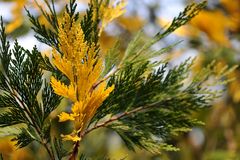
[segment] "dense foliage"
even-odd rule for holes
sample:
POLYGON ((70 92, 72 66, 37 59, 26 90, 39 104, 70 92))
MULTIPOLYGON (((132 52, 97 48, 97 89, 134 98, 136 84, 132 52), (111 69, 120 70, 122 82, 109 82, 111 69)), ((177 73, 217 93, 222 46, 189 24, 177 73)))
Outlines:
POLYGON ((122 1, 115 6, 109 1, 92 0, 89 4, 89 8, 83 17, 76 10, 77 4, 75 0, 71 0, 62 15, 58 16, 55 10, 54 3, 45 2, 48 7, 49 13, 38 5, 42 13, 52 26, 46 28, 31 12, 27 10, 36 37, 39 41, 52 47, 52 53, 45 57, 34 47, 32 51, 28 51, 15 42, 12 50, 6 37, 4 25, 1 19, 0 37, 1 78, 0 87, 1 91, 0 104, 1 109, 0 122, 0 127, 17 126, 21 130, 12 140, 17 142, 18 147, 24 147, 35 141, 44 146, 51 159, 60 159, 64 157, 85 159, 85 156, 78 153, 79 146, 86 135, 99 128, 106 127, 117 133, 125 143, 128 148, 134 150, 138 148, 145 149, 153 153, 159 153, 163 150, 174 151, 179 149, 167 142, 172 138, 182 132, 189 132, 193 126, 203 124, 191 116, 194 111, 198 111, 210 106, 212 101, 222 92, 211 88, 211 87, 226 83, 224 79, 235 67, 230 69, 226 67, 217 72, 214 62, 194 75, 190 70, 195 60, 189 59, 176 66, 169 65, 169 60, 163 58, 159 61, 152 60, 173 48, 176 44, 168 46, 159 50, 153 50, 152 46, 180 27, 188 22, 205 7, 206 2, 190 5, 173 20, 171 24, 165 31, 157 33, 150 41, 144 41, 143 33, 139 32, 136 36, 128 45, 123 55, 119 56, 120 50, 118 43, 105 54, 101 49, 99 39, 107 24, 124 13, 125 2, 122 1), (57 116, 60 122, 71 121, 73 126, 68 133, 57 136, 51 134, 52 119, 50 115, 59 105, 63 97, 69 101, 68 109, 57 116), (73 149, 63 149, 63 145, 66 139, 72 141, 73 149))

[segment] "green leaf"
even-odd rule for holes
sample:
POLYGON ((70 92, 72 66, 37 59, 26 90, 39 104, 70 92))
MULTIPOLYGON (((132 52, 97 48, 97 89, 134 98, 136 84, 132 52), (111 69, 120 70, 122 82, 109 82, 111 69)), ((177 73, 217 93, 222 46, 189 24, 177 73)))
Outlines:
MULTIPOLYGON (((14 126, 16 127, 12 126, 10 127, 4 127, 2 128, 1 126, 0 131, 0 137, 3 137, 16 135, 21 133, 21 129, 20 131, 19 126, 14 126)), ((20 126, 23 127, 25 126, 20 126)))
POLYGON ((17 147, 22 148, 26 146, 35 140, 32 134, 31 135, 31 130, 28 130, 24 128, 21 128, 21 133, 16 135, 16 137, 11 140, 13 141, 17 141, 16 146, 19 146, 17 147))
POLYGON ((113 48, 109 49, 107 53, 106 52, 105 61, 105 66, 104 70, 103 75, 106 75, 108 73, 115 67, 120 63, 120 57, 119 44, 120 46, 119 42, 120 41, 118 41, 113 48))
POLYGON ((68 155, 68 151, 63 147, 63 143, 62 143, 61 139, 54 138, 53 142, 55 151, 56 151, 56 156, 57 154, 58 159, 62 159, 64 157, 68 155))
POLYGON ((146 72, 148 68, 149 62, 141 66, 129 65, 112 77, 109 82, 108 86, 115 85, 115 89, 105 101, 96 114, 92 122, 96 123, 100 120, 104 124, 103 126, 111 128, 119 134, 129 148, 133 149, 137 146, 155 153, 163 149, 171 149, 175 150, 177 148, 163 147, 166 141, 182 132, 187 132, 194 126, 203 124, 201 122, 195 119, 191 118, 191 112, 199 110, 208 107, 213 99, 217 97, 217 92, 214 91, 203 85, 209 78, 214 68, 208 67, 202 70, 208 70, 207 78, 200 79, 187 83, 186 82, 190 72, 190 68, 193 64, 192 60, 188 59, 179 65, 172 68, 166 63, 161 64, 157 70, 150 72, 146 72))
POLYGON ((0 118, 0 127, 5 127, 11 126, 18 127, 21 131, 21 133, 14 135, 16 136, 13 140, 17 141, 17 145, 20 147, 23 147, 35 140, 42 144, 50 141, 50 123, 46 120, 51 112, 57 107, 62 98, 53 93, 53 90, 50 85, 44 77, 43 62, 43 58, 41 54, 35 46, 32 51, 26 50, 22 47, 21 47, 16 40, 12 50, 9 49, 9 42, 7 42, 2 21, 1 22, 0 31, 2 34, 0 37, 1 41, 0 46, 0 57, 1 63, 3 67, 0 71, 0 87, 1 91, 0 102, 1 111, 0 118))

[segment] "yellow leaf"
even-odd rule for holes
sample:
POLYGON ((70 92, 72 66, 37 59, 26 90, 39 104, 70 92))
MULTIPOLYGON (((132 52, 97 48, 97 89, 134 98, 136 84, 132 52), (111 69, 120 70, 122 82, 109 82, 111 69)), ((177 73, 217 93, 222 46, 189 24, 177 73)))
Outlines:
POLYGON ((72 81, 74 80, 74 76, 72 68, 72 62, 64 57, 62 58, 60 54, 56 53, 56 50, 53 50, 53 60, 52 58, 53 63, 55 66, 56 67, 64 74, 72 81))
POLYGON ((234 32, 238 32, 240 29, 240 17, 239 19, 240 15, 240 0, 235 0, 231 1, 227 0, 222 0, 220 1, 222 5, 228 12, 228 18, 234 23, 234 27, 232 27, 232 31, 234 32))
POLYGON ((192 19, 191 24, 193 26, 206 33, 210 39, 220 44, 225 46, 229 46, 230 44, 229 39, 225 31, 234 27, 234 25, 231 20, 224 15, 221 11, 201 11, 196 17, 192 19))
POLYGON ((73 112, 69 114, 64 112, 59 115, 59 121, 65 121, 69 120, 73 121, 74 125, 74 131, 69 135, 65 135, 63 139, 65 140, 80 141, 80 139, 75 132, 79 133, 83 131, 88 125, 88 124, 96 112, 97 108, 99 108, 105 99, 107 98, 114 88, 114 86, 107 88, 107 84, 106 81, 101 79, 101 75, 103 71, 104 67, 103 63, 105 55, 100 52, 97 52, 96 45, 94 44, 89 45, 84 40, 84 35, 80 25, 75 22, 67 13, 65 13, 63 19, 59 20, 59 48, 62 54, 60 55, 55 49, 53 52, 53 63, 55 67, 68 77, 70 83, 68 86, 63 84, 52 76, 51 80, 51 84, 53 88, 55 93, 64 97, 69 98, 73 103, 71 111, 73 112))
POLYGON ((59 116, 58 114, 59 120, 59 122, 62 122, 70 120, 73 121, 75 120, 74 116, 71 114, 65 113, 67 112, 62 112, 59 116))
POLYGON ((100 34, 101 34, 104 28, 112 21, 125 13, 126 10, 124 8, 126 7, 127 3, 124 1, 120 1, 115 7, 112 3, 108 4, 108 3, 106 0, 104 5, 103 3, 100 8, 100 12, 101 26, 99 33, 100 34))
POLYGON ((6 26, 6 33, 11 33, 12 32, 21 26, 23 22, 23 20, 20 16, 19 18, 15 18, 17 19, 13 21, 6 26))
POLYGON ((18 28, 23 24, 23 18, 24 20, 23 11, 24 5, 26 5, 27 1, 28 0, 18 0, 17 2, 16 0, 12 10, 13 19, 6 27, 6 33, 10 33, 17 29, 18 28))
POLYGON ((118 21, 119 25, 130 32, 134 32, 138 31, 142 28, 144 24, 144 20, 143 20, 139 17, 135 16, 131 16, 127 17, 122 16, 118 18, 118 21))
POLYGON ((63 136, 63 140, 67 141, 71 141, 76 142, 81 140, 81 138, 76 135, 61 135, 62 138, 63 136))
POLYGON ((71 84, 68 86, 64 85, 64 84, 57 80, 53 77, 51 77, 51 84, 53 88, 55 93, 66 98, 68 98, 72 101, 75 102, 77 100, 76 95, 76 93, 75 88, 73 84, 71 84))
POLYGON ((27 160, 34 159, 33 155, 31 155, 31 154, 27 148, 22 148, 20 149, 16 147, 16 142, 13 142, 11 139, 14 137, 9 136, 8 137, 0 138, 0 153, 2 154, 3 158, 3 159, 20 160, 27 160))
POLYGON ((231 1, 227 0, 220 0, 220 1, 224 8, 225 8, 232 14, 236 14, 236 13, 240 14, 239 12, 240 10, 240 0, 235 0, 231 1))

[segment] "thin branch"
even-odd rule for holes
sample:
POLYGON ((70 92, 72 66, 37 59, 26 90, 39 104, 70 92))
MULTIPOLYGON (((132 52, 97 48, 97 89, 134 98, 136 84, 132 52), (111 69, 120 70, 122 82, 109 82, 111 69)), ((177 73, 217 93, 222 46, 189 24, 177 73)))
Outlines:
POLYGON ((101 127, 106 127, 108 124, 120 119, 134 113, 139 112, 150 107, 153 107, 153 105, 148 105, 150 106, 143 106, 139 107, 127 112, 124 112, 120 114, 118 114, 114 116, 108 120, 104 122, 96 124, 94 127, 88 129, 81 135, 82 137, 96 129, 100 128, 101 127))
POLYGON ((78 154, 78 150, 80 141, 77 141, 74 145, 73 150, 69 159, 70 160, 76 160, 76 158, 78 154))
MULTIPOLYGON (((76 160, 77 154, 78 154, 78 150, 81 139, 88 134, 93 131, 99 128, 104 127, 105 127, 111 123, 120 119, 128 116, 132 114, 146 110, 150 108, 158 107, 164 104, 160 101, 158 102, 143 106, 140 106, 132 110, 117 114, 113 116, 109 119, 104 122, 95 124, 92 128, 88 128, 88 129, 78 135, 80 137, 80 141, 77 141, 74 145, 73 150, 69 159, 70 160, 76 160)), ((164 100, 167 101, 171 101, 172 99, 173 98, 168 98, 164 100)))
MULTIPOLYGON (((124 113, 117 114, 113 116, 108 120, 104 122, 100 123, 98 123, 94 126, 93 127, 86 130, 81 134, 80 138, 82 138, 87 134, 91 132, 96 129, 100 128, 101 127, 106 127, 108 124, 125 117, 135 113, 138 112, 151 108, 156 107, 162 105, 162 102, 155 102, 157 103, 153 103, 148 105, 138 107, 130 111, 122 112, 124 113)), ((167 98, 169 99, 165 99, 165 101, 171 101, 172 98, 167 98)))
POLYGON ((40 127, 38 125, 34 120, 34 119, 31 115, 30 111, 28 110, 28 106, 23 102, 17 91, 14 90, 11 86, 9 82, 9 80, 7 76, 5 76, 8 87, 10 89, 12 96, 16 98, 17 102, 19 102, 19 105, 22 106, 22 107, 26 113, 25 113, 27 117, 29 122, 30 122, 30 125, 34 127, 41 140, 42 141, 39 141, 45 148, 49 155, 51 159, 52 160, 54 160, 55 159, 53 154, 43 138, 42 139, 41 133, 42 135, 40 127))
POLYGON ((51 160, 55 160, 54 155, 50 148, 49 147, 46 142, 43 141, 42 144, 45 148, 46 149, 48 154, 49 154, 51 160))
POLYGON ((92 91, 99 85, 103 82, 107 80, 113 75, 118 72, 121 68, 122 67, 119 67, 111 73, 107 74, 104 78, 97 82, 93 85, 91 91, 92 91))
MULTIPOLYGON (((154 103, 150 105, 145 106, 141 106, 134 109, 130 111, 124 112, 113 116, 108 120, 104 122, 96 124, 94 127, 88 129, 81 133, 79 133, 79 135, 81 139, 86 135, 95 130, 102 127, 106 127, 109 124, 120 119, 135 113, 138 112, 142 111, 149 108, 158 106, 160 103, 158 102, 156 103, 154 103)), ((79 141, 77 141, 74 145, 73 150, 69 159, 70 160, 76 160, 76 156, 77 158, 79 144, 81 140, 79 141)))

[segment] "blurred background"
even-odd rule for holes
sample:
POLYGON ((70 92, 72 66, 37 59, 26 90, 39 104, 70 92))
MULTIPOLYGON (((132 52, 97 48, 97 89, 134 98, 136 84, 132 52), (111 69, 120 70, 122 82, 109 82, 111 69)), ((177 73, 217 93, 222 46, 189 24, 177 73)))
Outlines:
MULTIPOLYGON (((120 138, 112 131, 105 129, 101 129, 90 134, 81 144, 81 151, 94 159, 102 159, 102 157, 108 157, 114 160, 122 159, 131 160, 214 160, 235 160, 240 159, 240 119, 238 115, 240 114, 240 70, 236 69, 228 78, 235 78, 235 80, 226 86, 222 86, 225 90, 224 95, 215 101, 210 108, 198 113, 194 113, 193 116, 203 121, 206 125, 193 128, 191 132, 173 138, 168 142, 180 148, 180 152, 166 152, 156 155, 137 149, 136 152, 129 151, 124 145, 120 138)), ((162 48, 179 41, 183 41, 165 55, 173 60, 169 63, 173 65, 178 64, 188 57, 197 57, 192 71, 197 71, 208 64, 213 60, 217 60, 219 62, 219 69, 225 65, 233 66, 240 63, 240 0, 209 0, 206 8, 187 25, 177 30, 169 36, 153 46, 153 49, 162 48)), ((143 30, 147 39, 151 37, 156 33, 168 26, 173 18, 189 4, 193 2, 199 2, 201 1, 183 0, 128 0, 127 10, 125 15, 117 19, 106 28, 100 39, 101 49, 105 51, 114 46, 115 42, 121 40, 121 50, 124 51, 129 42, 139 30, 143 30)), ((12 43, 17 38, 21 45, 27 49, 31 49, 35 44, 43 53, 52 51, 48 47, 38 42, 34 37, 34 33, 31 29, 31 25, 26 15, 25 6, 33 13, 47 26, 49 25, 41 14, 33 0, 0 0, 0 12, 6 25, 6 31, 12 43)), ((2 153, 4 159, 22 160, 41 159, 47 159, 45 150, 38 145, 34 143, 29 146, 22 149, 16 149, 13 142, 10 141, 12 134, 18 132, 17 128, 11 127, 0 129, 0 153, 2 153)), ((60 111, 56 111, 52 115, 55 126, 52 133, 58 135, 66 130, 67 124, 58 124, 56 116, 60 111)), ((61 13, 66 2, 61 0, 56 0, 56 9, 58 13, 61 13)), ((79 0, 78 11, 83 12, 87 7, 87 0, 79 0)), ((63 110, 68 102, 63 102, 59 110, 63 110)), ((42 0, 36 0, 40 5, 45 6, 42 0)), ((71 147, 67 143, 65 147, 71 147)))

